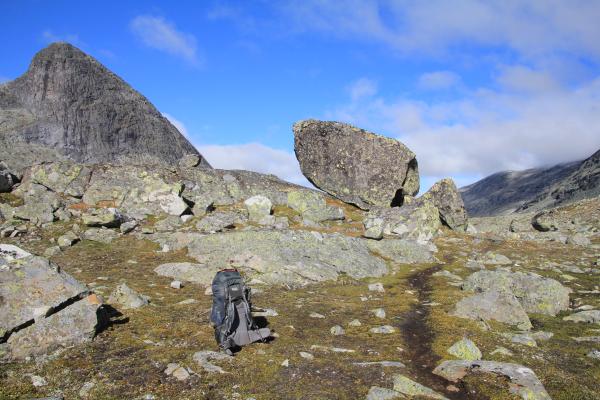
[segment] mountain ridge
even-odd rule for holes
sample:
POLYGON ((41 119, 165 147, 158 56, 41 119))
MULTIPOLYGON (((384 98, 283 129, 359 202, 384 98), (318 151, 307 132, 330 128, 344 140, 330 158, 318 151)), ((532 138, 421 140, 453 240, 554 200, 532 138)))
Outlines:
POLYGON ((532 211, 549 208, 600 195, 600 150, 584 160, 557 164, 552 166, 533 168, 521 171, 501 171, 488 176, 470 185, 465 186, 459 189, 469 215, 475 217, 511 214, 515 212, 532 211))
POLYGON ((202 166, 211 167, 197 150, 147 99, 114 73, 92 57, 70 44, 63 42, 58 42, 49 45, 34 56, 27 71, 21 76, 0 86, 0 150, 0 159, 5 160, 12 168, 20 170, 33 163, 45 161, 69 160, 86 163, 144 163, 174 165, 183 157, 190 154, 200 156, 202 166))

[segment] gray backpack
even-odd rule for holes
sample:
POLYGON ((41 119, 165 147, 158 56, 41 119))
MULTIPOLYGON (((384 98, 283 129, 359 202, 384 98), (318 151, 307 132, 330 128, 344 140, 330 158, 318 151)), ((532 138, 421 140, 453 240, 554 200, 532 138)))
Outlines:
POLYGON ((251 312, 250 289, 246 287, 239 272, 234 269, 226 269, 216 273, 212 283, 212 291, 213 301, 211 315, 211 321, 215 328, 215 338, 221 349, 231 354, 231 350, 258 341, 262 341, 269 337, 271 333, 268 328, 258 328, 254 322, 251 312))

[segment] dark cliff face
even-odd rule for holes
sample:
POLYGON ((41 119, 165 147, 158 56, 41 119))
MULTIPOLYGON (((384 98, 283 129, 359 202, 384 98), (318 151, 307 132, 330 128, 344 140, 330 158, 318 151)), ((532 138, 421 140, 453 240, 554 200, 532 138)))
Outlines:
MULTIPOLYGON (((9 165, 16 164, 14 168, 22 168, 30 163, 66 158, 85 163, 133 163, 174 164, 186 154, 199 154, 187 139, 143 96, 93 58, 68 43, 54 43, 36 54, 25 74, 13 81, 0 86, 0 158, 8 161, 9 165), (21 158, 15 157, 15 151, 21 158)), ((208 163, 203 160, 203 165, 209 167, 208 163)))
POLYGON ((533 211, 557 206, 600 195, 600 150, 586 160, 556 165, 552 167, 515 171, 500 172, 489 176, 473 184, 459 189, 469 215, 473 217, 506 214, 524 211, 533 211))

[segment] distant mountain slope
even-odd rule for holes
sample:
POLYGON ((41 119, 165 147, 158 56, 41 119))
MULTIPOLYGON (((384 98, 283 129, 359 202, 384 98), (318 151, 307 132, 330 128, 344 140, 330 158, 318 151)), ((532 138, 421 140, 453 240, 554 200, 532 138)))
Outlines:
MULTIPOLYGON (((68 43, 54 43, 36 54, 25 74, 13 81, 0 85, 0 158, 17 170, 35 162, 67 159, 87 163, 141 163, 174 164, 183 156, 189 154, 199 154, 192 144, 143 96, 93 58, 68 43)), ((204 160, 203 165, 210 167, 204 160)))
POLYGON ((600 150, 586 160, 556 165, 548 168, 539 168, 522 171, 506 171, 493 174, 475 183, 460 189, 466 208, 470 216, 484 216, 506 214, 523 211, 529 211, 552 207, 569 203, 575 201, 600 195, 600 150))
POLYGON ((554 184, 530 201, 524 204, 518 211, 528 211, 557 206, 588 198, 600 196, 600 149, 590 157, 582 162, 574 172, 565 179, 554 184))

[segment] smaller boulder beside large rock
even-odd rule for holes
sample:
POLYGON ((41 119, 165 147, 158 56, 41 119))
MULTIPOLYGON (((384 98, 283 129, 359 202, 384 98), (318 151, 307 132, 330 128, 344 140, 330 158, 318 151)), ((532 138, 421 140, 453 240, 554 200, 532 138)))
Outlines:
POLYGON ((467 229, 468 221, 467 213, 461 196, 453 180, 446 178, 437 182, 423 195, 417 201, 431 201, 439 211, 442 222, 453 230, 465 231, 467 229))

